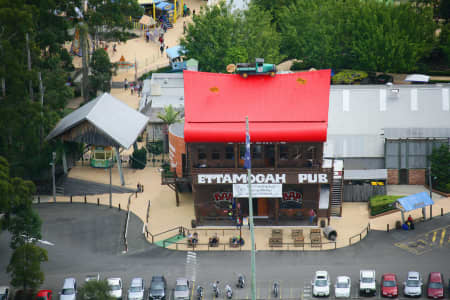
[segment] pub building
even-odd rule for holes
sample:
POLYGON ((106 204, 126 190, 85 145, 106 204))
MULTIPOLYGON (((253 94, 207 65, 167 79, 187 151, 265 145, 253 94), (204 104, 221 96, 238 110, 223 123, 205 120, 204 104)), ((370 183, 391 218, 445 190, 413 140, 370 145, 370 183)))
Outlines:
POLYGON ((222 74, 188 71, 184 71, 185 105, 185 123, 170 126, 169 135, 171 165, 176 173, 176 178, 183 182, 189 179, 194 199, 197 224, 235 224, 237 216, 244 217, 249 215, 247 171, 243 168, 245 151, 246 119, 248 115, 251 146, 251 174, 253 210, 256 224, 305 225, 309 222, 309 214, 312 208, 319 217, 329 217, 334 209, 340 215, 341 197, 331 206, 333 183, 341 186, 341 180, 334 180, 333 162, 323 159, 323 149, 327 134, 330 80, 330 69, 297 73, 278 74, 274 77, 261 75, 244 78, 234 74, 222 74))

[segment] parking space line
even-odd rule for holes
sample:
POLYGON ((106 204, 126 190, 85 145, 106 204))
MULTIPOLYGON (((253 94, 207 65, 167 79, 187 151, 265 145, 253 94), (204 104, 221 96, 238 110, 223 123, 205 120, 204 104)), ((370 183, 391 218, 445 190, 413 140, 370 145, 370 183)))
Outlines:
POLYGON ((192 281, 192 287, 191 296, 192 294, 191 299, 194 299, 194 295, 195 285, 195 281, 196 280, 192 281))
POLYGON ((442 230, 440 242, 440 247, 442 247, 445 237, 446 233, 446 229, 445 228, 443 229, 442 230))
POLYGON ((436 239, 437 231, 435 231, 433 232, 432 243, 434 243, 436 239))

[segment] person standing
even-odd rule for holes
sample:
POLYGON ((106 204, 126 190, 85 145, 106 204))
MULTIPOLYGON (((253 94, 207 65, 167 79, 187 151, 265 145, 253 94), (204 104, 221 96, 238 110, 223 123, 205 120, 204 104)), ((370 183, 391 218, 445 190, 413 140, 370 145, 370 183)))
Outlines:
POLYGON ((310 224, 313 225, 314 219, 316 215, 315 211, 313 210, 315 209, 310 209, 309 214, 310 220, 310 224))
POLYGON ((160 48, 161 55, 162 57, 165 48, 164 45, 164 44, 162 41, 160 48))
POLYGON ((124 90, 126 91, 128 88, 128 82, 126 78, 125 77, 124 84, 124 90))

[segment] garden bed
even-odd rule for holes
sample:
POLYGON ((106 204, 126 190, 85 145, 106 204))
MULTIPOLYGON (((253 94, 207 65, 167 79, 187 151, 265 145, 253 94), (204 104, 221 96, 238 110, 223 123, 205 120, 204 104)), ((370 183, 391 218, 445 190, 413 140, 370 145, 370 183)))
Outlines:
POLYGON ((395 205, 396 200, 405 196, 385 195, 378 195, 371 198, 370 198, 369 202, 370 216, 374 216, 386 213, 386 212, 393 211, 397 209, 395 205))

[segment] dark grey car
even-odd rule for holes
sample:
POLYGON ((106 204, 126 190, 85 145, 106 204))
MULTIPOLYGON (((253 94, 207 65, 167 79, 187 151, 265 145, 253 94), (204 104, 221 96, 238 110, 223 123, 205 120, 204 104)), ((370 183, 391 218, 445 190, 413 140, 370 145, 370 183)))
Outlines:
POLYGON ((166 290, 167 292, 167 287, 166 280, 164 276, 153 276, 151 282, 149 290, 149 300, 154 300, 158 299, 165 300, 167 295, 166 290))

